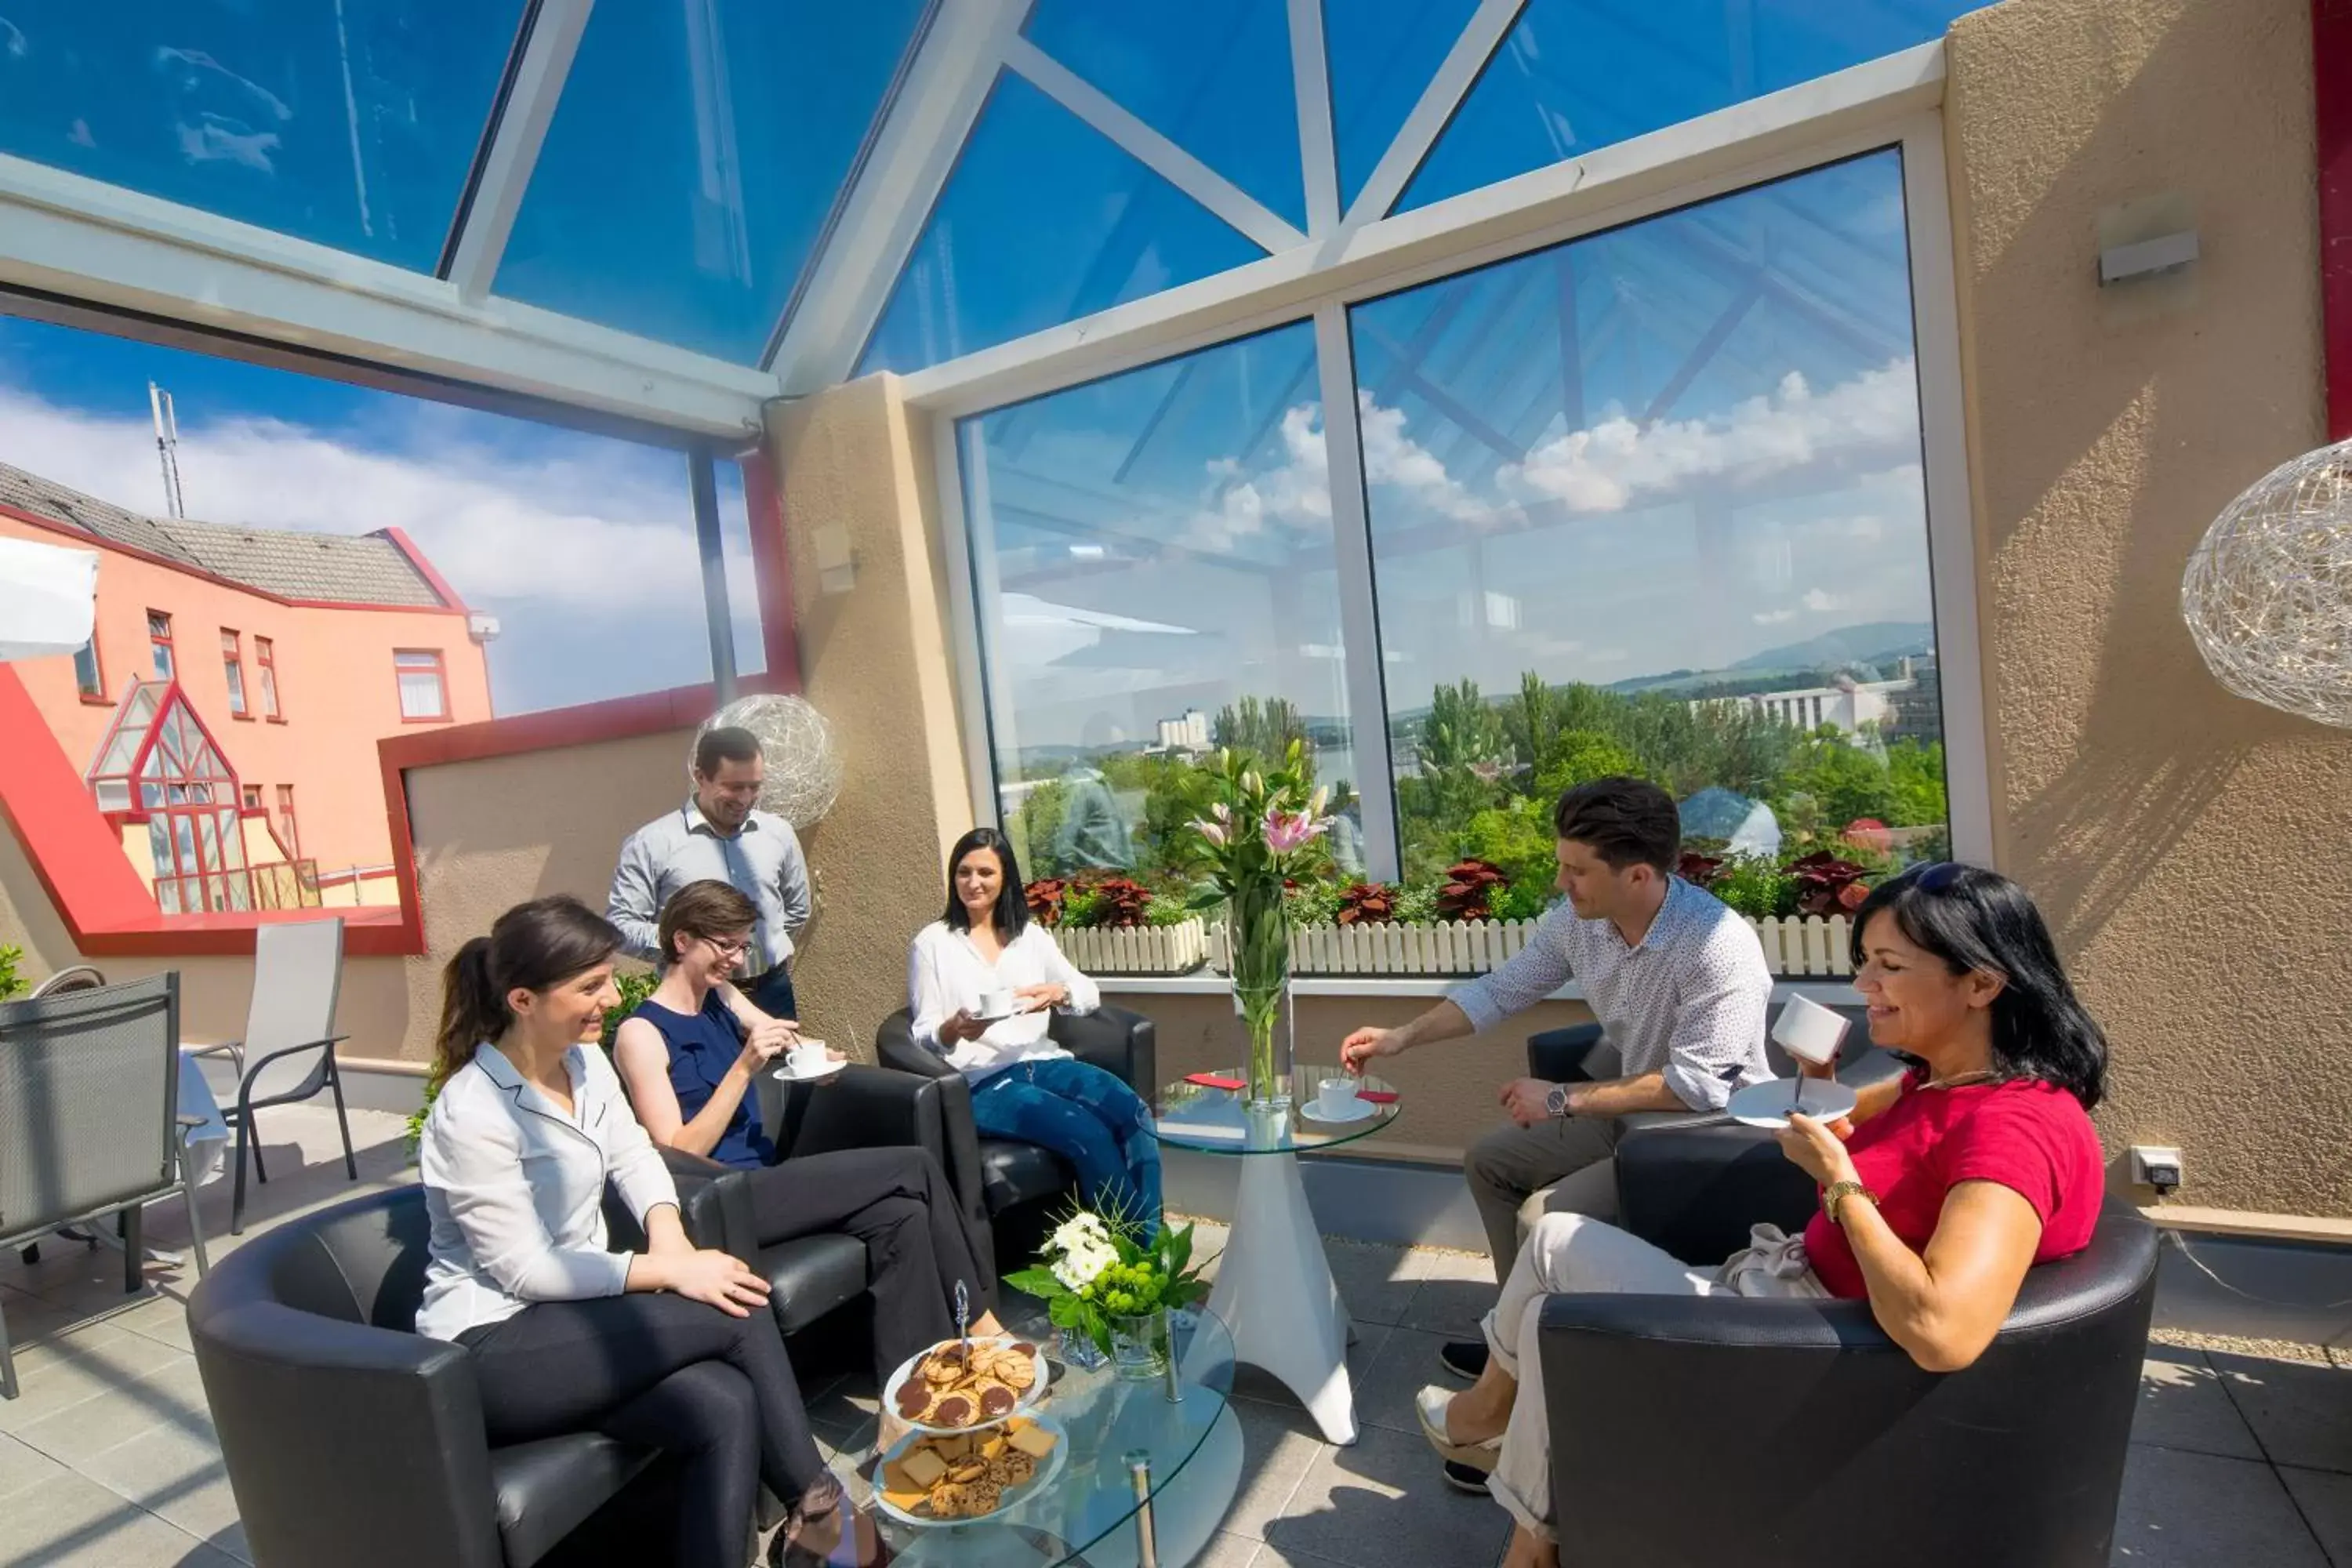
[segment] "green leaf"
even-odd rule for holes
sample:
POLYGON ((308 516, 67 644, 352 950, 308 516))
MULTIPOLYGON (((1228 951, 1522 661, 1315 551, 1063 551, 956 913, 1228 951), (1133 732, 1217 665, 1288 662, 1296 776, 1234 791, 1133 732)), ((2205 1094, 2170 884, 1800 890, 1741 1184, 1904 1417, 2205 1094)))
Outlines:
POLYGON ((1192 1250, 1193 1227, 1187 1225, 1163 1233, 1162 1249, 1167 1273, 1171 1276, 1181 1276, 1189 1262, 1192 1250))
POLYGON ((1043 1300, 1049 1300, 1068 1292, 1048 1267, 1034 1266, 1003 1277, 1003 1282, 1015 1289, 1043 1300))
POLYGON ((1066 1330, 1076 1326, 1083 1321, 1087 1310, 1087 1305, 1077 1296, 1065 1294, 1053 1297, 1049 1302, 1049 1320, 1055 1327, 1066 1330))

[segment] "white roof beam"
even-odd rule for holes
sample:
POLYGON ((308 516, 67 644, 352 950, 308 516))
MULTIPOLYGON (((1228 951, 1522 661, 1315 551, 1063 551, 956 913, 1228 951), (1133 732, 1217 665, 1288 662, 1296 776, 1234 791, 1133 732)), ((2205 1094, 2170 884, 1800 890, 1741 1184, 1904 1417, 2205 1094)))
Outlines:
POLYGON ((1302 170, 1310 237, 1320 238, 1337 230, 1341 217, 1322 0, 1287 0, 1288 23, 1302 170))
POLYGON ((968 136, 1028 11, 1029 0, 957 0, 939 6, 795 305, 772 363, 786 395, 815 391, 848 379, 968 136))
POLYGON ((594 0, 541 0, 533 16, 513 79, 488 138, 488 151, 470 193, 443 275, 457 286, 461 298, 470 302, 487 298, 590 16, 594 0))
POLYGON ((1525 0, 1483 0, 1347 212, 1344 225, 1352 229, 1387 216, 1491 57, 1517 20, 1525 0))

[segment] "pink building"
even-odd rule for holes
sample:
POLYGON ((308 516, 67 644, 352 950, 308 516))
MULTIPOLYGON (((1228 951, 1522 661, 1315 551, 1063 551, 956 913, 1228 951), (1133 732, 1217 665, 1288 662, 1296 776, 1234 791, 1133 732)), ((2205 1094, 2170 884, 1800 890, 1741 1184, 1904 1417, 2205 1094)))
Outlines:
POLYGON ((278 901, 268 889, 226 895, 231 873, 289 862, 313 862, 326 903, 397 903, 378 739, 418 727, 492 718, 486 656, 467 606, 399 530, 356 536, 260 530, 140 515, 0 462, 0 534, 95 549, 100 553, 94 640, 79 655, 23 662, 15 667, 57 746, 89 784, 91 806, 119 827, 126 851, 169 913, 278 901))

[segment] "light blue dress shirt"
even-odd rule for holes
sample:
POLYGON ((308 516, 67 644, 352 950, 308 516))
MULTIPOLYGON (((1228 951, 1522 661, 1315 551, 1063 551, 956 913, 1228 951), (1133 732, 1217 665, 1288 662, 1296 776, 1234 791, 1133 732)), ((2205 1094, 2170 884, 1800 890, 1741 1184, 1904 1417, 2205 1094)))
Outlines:
POLYGON ((608 900, 607 918, 622 931, 629 953, 659 964, 667 961, 658 940, 659 915, 668 900, 688 884, 701 879, 725 880, 752 901, 759 914, 746 974, 757 977, 786 961, 811 910, 810 879, 803 852, 791 825, 780 816, 754 809, 739 833, 728 837, 713 827, 690 796, 685 805, 637 830, 623 845, 608 900))

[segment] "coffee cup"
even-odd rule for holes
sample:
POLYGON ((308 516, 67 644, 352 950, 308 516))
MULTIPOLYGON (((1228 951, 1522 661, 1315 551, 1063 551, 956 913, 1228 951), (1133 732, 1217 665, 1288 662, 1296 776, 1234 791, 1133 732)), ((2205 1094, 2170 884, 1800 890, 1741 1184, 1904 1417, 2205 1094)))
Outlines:
POLYGON ((1004 989, 985 990, 981 994, 976 1016, 984 1018, 998 1018, 1012 1013, 1013 1005, 1013 993, 1004 989))
POLYGON ((1784 1005, 1772 1028, 1772 1038, 1794 1058, 1816 1067, 1833 1062, 1848 1027, 1848 1020, 1833 1010, 1801 996, 1791 995, 1784 1005))
POLYGON ((821 1070, 829 1064, 830 1058, 824 1043, 819 1040, 803 1039, 793 1046, 788 1052, 786 1059, 791 1071, 797 1076, 805 1076, 821 1070))
POLYGON ((1353 1114, 1360 1103, 1358 1081, 1349 1076, 1319 1079, 1318 1095, 1315 1103, 1317 1113, 1326 1119, 1342 1119, 1353 1114))

